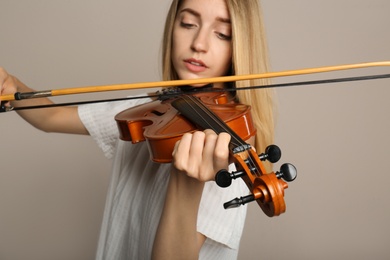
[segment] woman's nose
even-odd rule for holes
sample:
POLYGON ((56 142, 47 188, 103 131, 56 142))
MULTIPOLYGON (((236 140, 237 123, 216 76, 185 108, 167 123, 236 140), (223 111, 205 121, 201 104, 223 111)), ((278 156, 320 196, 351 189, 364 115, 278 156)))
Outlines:
POLYGON ((204 31, 206 30, 199 30, 195 36, 194 37, 191 48, 195 51, 198 52, 205 52, 208 50, 209 46, 209 42, 208 34, 204 31))

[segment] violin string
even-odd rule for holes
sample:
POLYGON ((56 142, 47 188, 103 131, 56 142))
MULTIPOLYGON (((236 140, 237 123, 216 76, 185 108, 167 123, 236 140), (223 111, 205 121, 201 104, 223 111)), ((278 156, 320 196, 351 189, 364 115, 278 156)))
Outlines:
MULTIPOLYGON (((210 128, 214 130, 218 134, 222 132, 228 132, 232 137, 231 143, 237 147, 242 146, 247 143, 239 137, 228 125, 217 116, 206 106, 197 98, 193 96, 183 95, 183 99, 189 107, 193 110, 191 114, 192 115, 196 114, 201 121, 207 122, 210 128), (216 124, 211 126, 211 122, 205 119, 205 117, 201 115, 200 111, 207 116, 211 120, 216 124), (218 126, 218 130, 216 126, 218 126)), ((246 162, 248 165, 250 172, 256 174, 258 177, 262 174, 256 165, 257 165, 252 158, 250 153, 246 149, 244 152, 246 155, 246 162)))
MULTIPOLYGON (((186 94, 186 98, 187 98, 198 105, 196 106, 197 107, 193 106, 189 103, 189 105, 193 107, 194 111, 198 112, 197 111, 196 108, 200 108, 208 117, 210 119, 217 125, 212 127, 214 131, 215 129, 217 133, 221 133, 223 131, 228 133, 232 135, 232 143, 238 146, 244 144, 244 141, 237 135, 218 117, 212 112, 198 99, 192 96, 187 96, 186 94), (218 130, 216 126, 217 126, 221 129, 218 130)), ((199 116, 207 122, 207 121, 199 112, 199 116)))

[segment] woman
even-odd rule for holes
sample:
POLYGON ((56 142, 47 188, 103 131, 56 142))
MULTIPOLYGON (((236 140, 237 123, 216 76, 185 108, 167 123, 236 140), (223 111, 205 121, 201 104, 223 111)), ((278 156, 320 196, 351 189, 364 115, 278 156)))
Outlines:
MULTIPOLYGON (((118 140, 118 132, 114 117, 118 112, 146 101, 140 100, 115 103, 110 103, 18 112, 21 116, 34 126, 46 132, 85 134, 91 135, 102 149, 108 158, 113 158, 113 172, 108 194, 97 254, 98 259, 236 259, 239 243, 245 219, 246 208, 242 207, 234 210, 224 210, 222 204, 234 196, 240 196, 247 191, 245 183, 237 181, 227 189, 221 189, 212 181, 217 170, 228 167, 229 152, 228 147, 230 136, 225 133, 218 135, 209 130, 187 134, 175 145, 172 164, 156 164, 150 161, 146 144, 132 144, 118 140)), ((267 71, 267 57, 259 6, 257 0, 174 0, 167 16, 163 45, 163 79, 187 79, 213 77, 234 74, 260 73, 267 71)), ((261 150, 272 142, 273 132, 272 97, 270 89, 255 91, 237 91, 237 99, 241 102, 252 106, 252 113, 257 129, 255 144, 256 150, 261 150)), ((33 91, 1 68, 0 73, 1 94, 33 91)), ((12 106, 50 104, 49 98, 12 102, 12 106)), ((249 85, 258 85, 266 83, 261 81, 236 82, 237 88, 249 85)), ((215 88, 224 88, 223 84, 215 84, 215 88)))

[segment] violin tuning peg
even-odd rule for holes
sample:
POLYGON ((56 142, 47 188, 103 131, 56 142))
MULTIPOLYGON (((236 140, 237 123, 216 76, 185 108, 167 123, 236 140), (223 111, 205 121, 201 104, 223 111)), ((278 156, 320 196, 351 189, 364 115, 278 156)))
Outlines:
POLYGON ((254 195, 248 195, 243 197, 237 198, 236 198, 228 202, 224 203, 224 209, 235 208, 250 202, 254 201, 255 199, 254 195))
POLYGON ((294 165, 293 165, 289 163, 286 163, 281 166, 280 171, 275 173, 277 178, 279 179, 281 178, 287 182, 290 182, 296 179, 297 175, 297 170, 294 165))
POLYGON ((223 169, 219 171, 218 171, 215 177, 215 180, 218 186, 225 188, 230 186, 232 182, 232 178, 230 174, 227 170, 223 169))
POLYGON ((266 149, 265 151, 266 152, 259 155, 260 160, 263 161, 267 160, 271 162, 272 163, 276 163, 281 157, 281 152, 280 148, 276 145, 269 145, 266 149))
POLYGON ((222 169, 216 173, 215 180, 218 186, 223 187, 221 188, 229 187, 231 184, 233 179, 235 179, 241 177, 245 175, 245 172, 240 171, 234 172, 231 173, 224 169, 222 169))

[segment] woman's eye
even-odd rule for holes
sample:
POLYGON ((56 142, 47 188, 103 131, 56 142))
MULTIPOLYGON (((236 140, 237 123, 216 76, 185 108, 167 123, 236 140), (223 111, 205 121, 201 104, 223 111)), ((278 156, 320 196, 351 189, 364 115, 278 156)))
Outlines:
POLYGON ((181 27, 189 29, 195 27, 195 25, 190 23, 182 22, 180 22, 180 25, 181 27))
POLYGON ((223 40, 231 40, 231 36, 229 35, 228 35, 221 33, 216 33, 218 38, 219 38, 223 40))

